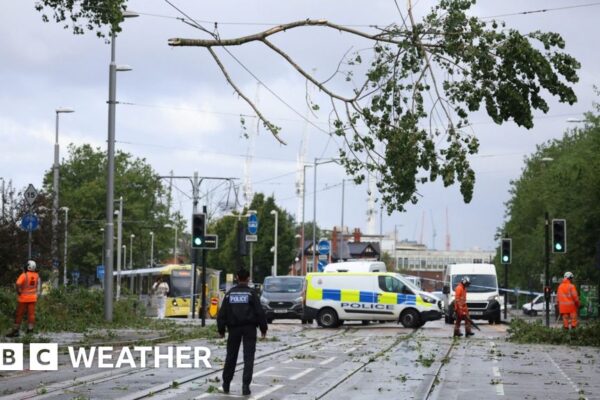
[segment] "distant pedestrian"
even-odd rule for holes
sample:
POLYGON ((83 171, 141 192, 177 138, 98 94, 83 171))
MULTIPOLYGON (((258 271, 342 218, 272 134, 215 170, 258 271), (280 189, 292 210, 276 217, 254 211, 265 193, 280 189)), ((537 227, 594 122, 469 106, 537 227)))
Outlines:
POLYGON ((471 324, 467 302, 467 289, 470 284, 470 279, 468 276, 464 276, 455 288, 455 297, 454 306, 456 317, 454 328, 454 336, 457 337, 463 336, 460 330, 461 321, 465 320, 465 332, 466 336, 474 335, 471 329, 471 324))
POLYGON ((167 295, 170 289, 168 284, 164 281, 162 276, 159 276, 153 285, 152 289, 155 295, 157 315, 158 319, 164 319, 165 315, 166 301, 167 295))
POLYGON ((266 337, 268 327, 265 315, 258 296, 254 290, 248 286, 249 272, 241 268, 237 273, 238 285, 233 287, 225 296, 218 314, 217 321, 219 335, 223 338, 227 329, 228 333, 226 358, 222 378, 223 378, 222 391, 229 394, 230 384, 233 378, 237 362, 238 354, 241 342, 243 341, 243 349, 244 367, 242 381, 242 394, 246 396, 251 394, 250 387, 252 379, 257 336, 257 326, 261 330, 262 338, 266 337))
POLYGON ((18 278, 16 282, 16 289, 18 296, 14 329, 6 336, 11 337, 18 337, 20 334, 20 328, 23 317, 26 311, 28 318, 28 326, 27 333, 29 334, 33 333, 35 322, 35 308, 39 291, 40 291, 40 280, 38 275, 35 261, 29 260, 25 266, 24 271, 18 278))
POLYGON ((572 272, 566 272, 564 275, 564 279, 558 288, 556 297, 558 310, 563 320, 563 327, 565 330, 577 328, 578 323, 577 318, 577 314, 580 304, 578 294, 575 285, 572 283, 574 276, 572 272))

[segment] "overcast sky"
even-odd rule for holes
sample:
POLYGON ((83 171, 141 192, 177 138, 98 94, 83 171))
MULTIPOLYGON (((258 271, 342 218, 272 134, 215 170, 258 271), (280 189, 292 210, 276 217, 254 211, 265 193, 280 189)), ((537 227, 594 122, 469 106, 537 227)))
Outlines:
MULTIPOLYGON (((281 136, 289 145, 281 146, 262 128, 252 142, 242 137, 239 114, 252 115, 250 108, 233 93, 207 51, 200 48, 171 48, 166 44, 169 37, 208 38, 205 34, 175 19, 181 15, 163 0, 130 0, 129 8, 143 15, 125 22, 117 43, 117 63, 131 65, 133 71, 118 73, 117 98, 123 104, 117 105, 117 148, 146 159, 159 174, 189 175, 238 177, 243 183, 245 155, 254 154, 250 169, 253 191, 274 194, 279 205, 296 215, 298 204, 295 189, 297 158, 304 133, 307 137, 306 161, 337 155, 336 142, 315 126, 327 129, 327 114, 313 116, 307 112, 304 80, 260 45, 254 44, 230 50, 265 86, 261 86, 227 54, 219 53, 239 84, 282 129, 281 136), (286 101, 284 106, 270 91, 286 101)), ((62 158, 69 143, 106 147, 109 45, 92 34, 76 36, 56 23, 43 23, 31 0, 3 0, 0 26, 0 175, 20 189, 32 183, 39 188, 43 173, 52 166, 55 108, 62 106, 73 107, 77 112, 60 116, 60 140, 62 158)), ((453 249, 495 248, 494 234, 503 221, 510 180, 519 177, 524 157, 534 152, 536 145, 560 136, 571 126, 566 119, 580 117, 596 99, 593 91, 600 69, 596 40, 600 35, 598 21, 600 6, 567 8, 584 3, 572 0, 480 1, 471 13, 483 17, 543 9, 564 8, 546 12, 501 17, 508 25, 525 31, 542 30, 559 32, 566 39, 567 51, 581 62, 580 81, 575 87, 579 102, 571 107, 552 100, 550 113, 537 116, 534 129, 527 130, 510 123, 498 127, 482 114, 472 117, 474 133, 481 139, 480 154, 470 159, 478 177, 472 202, 464 205, 457 187, 443 188, 440 182, 420 187, 420 202, 409 206, 407 212, 383 216, 383 232, 393 232, 396 224, 399 238, 418 240, 442 250, 448 228, 453 249), (433 229, 438 233, 433 244, 433 229)), ((213 30, 215 20, 222 38, 252 33, 275 24, 310 18, 323 18, 343 25, 387 25, 400 20, 393 0, 357 1, 353 0, 221 1, 171 0, 175 5, 213 30)), ((331 75, 346 50, 366 48, 365 42, 345 35, 311 28, 281 34, 276 40, 308 70, 315 69, 319 79, 331 75)), ((333 163, 318 167, 317 224, 326 228, 340 224, 343 170, 333 163)), ((367 187, 346 183, 345 225, 366 230, 367 187)), ((178 180, 174 207, 185 215, 191 214, 190 183, 178 180)), ((308 168, 306 210, 307 220, 312 219, 312 171, 308 168)), ((433 1, 416 0, 418 13, 427 12, 433 1)), ((248 133, 256 134, 254 118, 248 117, 248 133)), ((212 201, 217 202, 228 193, 216 191, 212 201)))

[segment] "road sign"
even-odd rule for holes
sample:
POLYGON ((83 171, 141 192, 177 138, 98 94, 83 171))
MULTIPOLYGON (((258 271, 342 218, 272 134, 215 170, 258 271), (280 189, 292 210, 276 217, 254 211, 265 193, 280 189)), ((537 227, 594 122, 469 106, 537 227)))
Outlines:
POLYGON ((104 278, 105 272, 104 265, 98 265, 96 268, 96 277, 100 280, 102 281, 104 278))
POLYGON ((258 230, 258 218, 256 214, 253 213, 248 216, 248 220, 247 221, 248 225, 247 229, 249 234, 252 235, 256 235, 258 230))
POLYGON ((320 240, 318 244, 318 250, 319 254, 325 255, 329 254, 330 249, 330 245, 328 240, 320 240))
POLYGON ((318 272, 323 272, 326 265, 327 265, 327 261, 325 260, 319 260, 318 265, 318 272))
POLYGON ((246 235, 245 238, 246 242, 257 242, 257 235, 246 235))
POLYGON ((320 254, 318 257, 319 260, 328 260, 328 255, 326 254, 320 254))
POLYGON ((205 235, 204 240, 205 238, 204 242, 200 248, 210 250, 216 250, 218 247, 218 235, 205 235))
POLYGON ((38 192, 32 184, 29 184, 29 185, 25 192, 24 191, 24 196, 27 202, 30 206, 33 204, 36 199, 38 195, 38 192))
POLYGON ((39 221, 38 217, 34 214, 25 214, 22 219, 21 222, 21 228, 25 230, 26 231, 31 232, 35 230, 39 227, 39 221))

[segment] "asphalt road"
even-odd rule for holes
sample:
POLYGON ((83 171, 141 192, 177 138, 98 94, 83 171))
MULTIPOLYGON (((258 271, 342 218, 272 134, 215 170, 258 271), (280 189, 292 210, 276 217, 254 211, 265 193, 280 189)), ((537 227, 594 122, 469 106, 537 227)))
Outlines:
MULTIPOLYGON (((474 337, 454 340, 451 336, 452 327, 436 320, 415 331, 392 323, 370 325, 350 324, 336 330, 327 330, 294 322, 275 322, 269 332, 270 340, 258 343, 251 399, 326 399, 330 400, 371 399, 430 399, 434 400, 463 399, 600 399, 600 349, 514 344, 506 341, 507 326, 482 324, 474 337)), ((214 399, 223 400, 241 398, 241 363, 232 384, 230 395, 218 394, 224 353, 224 340, 199 340, 169 345, 208 346, 212 351, 212 369, 142 368, 102 369, 97 368, 74 370, 63 355, 58 372, 23 371, 0 378, 0 400, 33 398, 38 399, 214 399)))

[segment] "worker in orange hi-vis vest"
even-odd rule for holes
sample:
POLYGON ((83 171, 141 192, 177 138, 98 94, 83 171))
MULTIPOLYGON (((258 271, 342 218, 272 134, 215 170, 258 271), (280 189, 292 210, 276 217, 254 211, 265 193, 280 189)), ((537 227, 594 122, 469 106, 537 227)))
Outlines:
POLYGON ((455 289, 455 297, 454 306, 456 317, 454 329, 454 336, 457 337, 463 336, 460 330, 461 321, 465 320, 465 333, 467 337, 475 334, 471 331, 471 325, 469 316, 469 312, 467 304, 467 288, 470 284, 470 279, 468 276, 464 276, 458 284, 455 289))
POLYGON ((33 333, 33 330, 35 322, 35 307, 40 285, 39 275, 36 271, 36 264, 33 260, 29 260, 25 266, 25 270, 18 278, 16 282, 16 287, 18 295, 18 303, 16 313, 15 324, 13 330, 6 336, 11 337, 15 337, 19 336, 21 323, 26 310, 28 315, 28 326, 27 333, 33 333))
POLYGON ((559 312, 563 320, 563 328, 567 330, 571 328, 573 329, 577 327, 577 314, 580 304, 578 294, 576 289, 572 282, 574 276, 572 272, 567 272, 564 274, 564 278, 557 290, 557 304, 559 312))

